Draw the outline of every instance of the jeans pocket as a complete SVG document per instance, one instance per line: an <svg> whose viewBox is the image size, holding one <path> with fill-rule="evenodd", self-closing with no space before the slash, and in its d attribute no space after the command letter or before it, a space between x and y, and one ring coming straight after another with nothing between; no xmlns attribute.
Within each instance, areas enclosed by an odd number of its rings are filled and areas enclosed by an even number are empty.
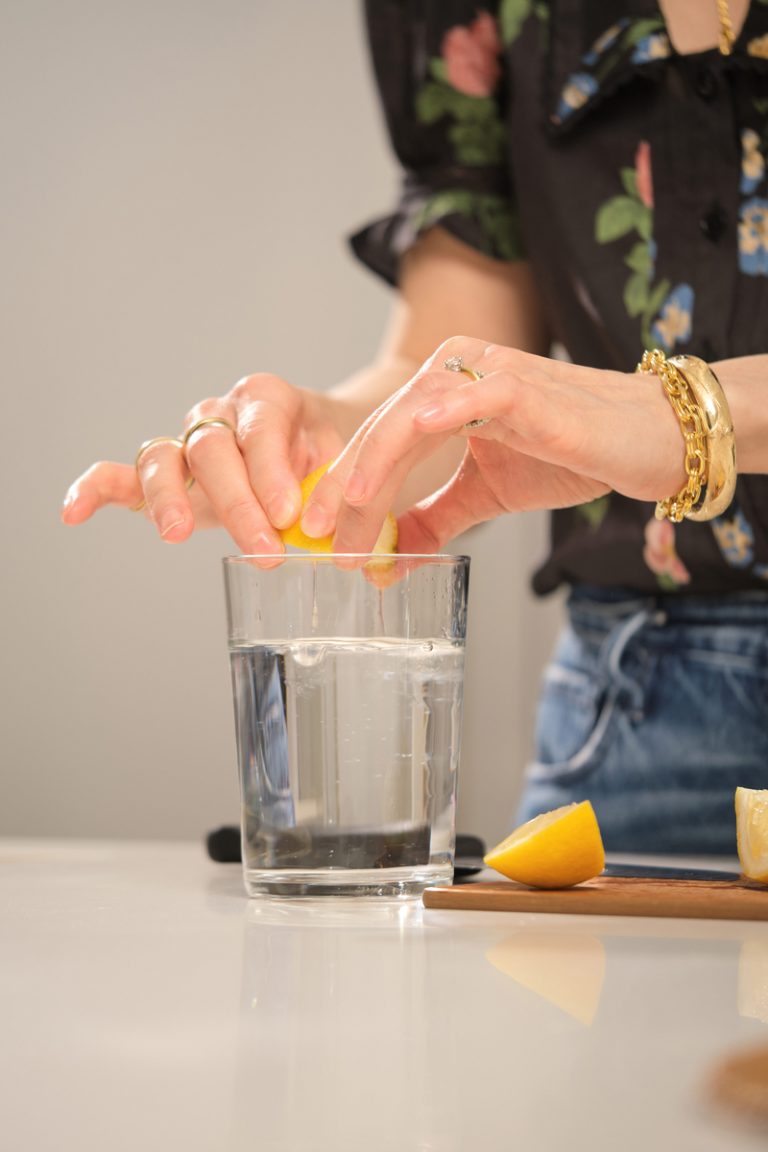
<svg viewBox="0 0 768 1152"><path fill-rule="evenodd" d="M608 744L616 703L597 675L586 669L573 667L556 660L546 670L538 707L535 734L535 759L527 768L527 778L531 781L558 783L574 782L585 778L599 765Z"/></svg>
<svg viewBox="0 0 768 1152"><path fill-rule="evenodd" d="M768 670L747 656L720 651L689 648L670 658L671 674L668 678L674 685L674 690L690 721L700 733L707 733L709 741L728 746L739 747L748 742L765 747L768 743Z"/></svg>

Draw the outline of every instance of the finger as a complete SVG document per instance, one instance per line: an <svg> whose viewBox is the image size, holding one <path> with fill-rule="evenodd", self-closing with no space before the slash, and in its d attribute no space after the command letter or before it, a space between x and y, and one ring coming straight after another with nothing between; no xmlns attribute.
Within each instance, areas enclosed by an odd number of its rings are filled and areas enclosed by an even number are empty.
<svg viewBox="0 0 768 1152"><path fill-rule="evenodd" d="M308 536L320 537L334 533L343 505L348 510L347 525L368 525L368 532L351 529L349 543L363 550L362 538L371 534L370 526L377 517L380 525L410 469L437 449L448 438L446 434L430 435L415 426L410 414L422 401L413 399L409 392L418 385L415 380L394 395L364 422L312 493L302 513L302 527ZM351 515L353 507L363 510L360 516ZM364 513L367 508L372 510L372 516Z"/></svg>
<svg viewBox="0 0 768 1152"><path fill-rule="evenodd" d="M368 552L374 549L386 515L395 504L399 492L411 471L428 457L438 451L449 437L445 435L423 436L414 447L398 461L384 484L369 501L361 505L350 504L342 499L338 509L334 537L334 550L340 552ZM404 546L400 542L399 551Z"/></svg>
<svg viewBox="0 0 768 1152"><path fill-rule="evenodd" d="M131 508L142 500L142 491L134 466L111 462L100 462L93 465L70 486L61 509L61 518L64 523L71 526L83 523L101 508L110 505Z"/></svg>
<svg viewBox="0 0 768 1152"><path fill-rule="evenodd" d="M144 496L147 513L163 539L172 543L178 543L187 539L194 530L195 520L187 490L189 474L180 445L170 440L159 440L140 452L137 465L137 470Z"/></svg>
<svg viewBox="0 0 768 1152"><path fill-rule="evenodd" d="M359 432L353 441L357 447L354 467L346 478L343 496L349 505L364 505L374 499L401 462L422 439L425 431L454 432L464 421L458 420L452 425L445 421L428 428L415 420L415 413L436 408L439 412L441 401L458 390L479 393L486 383L486 378L516 354L505 349L468 338L458 337L446 342L427 362L424 368L389 400ZM465 374L443 367L452 361L466 362L467 368L482 373L483 379L468 381Z"/></svg>
<svg viewBox="0 0 768 1152"><path fill-rule="evenodd" d="M253 492L273 525L285 529L295 523L301 509L301 491L292 463L297 419L302 406L302 395L279 378L266 374L259 374L245 378L231 391L236 412L237 437Z"/></svg>
<svg viewBox="0 0 768 1152"><path fill-rule="evenodd" d="M443 488L407 511L398 521L399 534L398 549L404 553L436 553L448 543L476 524L495 518L505 510L486 488L482 482L473 456L468 451L458 470Z"/></svg>
<svg viewBox="0 0 768 1152"><path fill-rule="evenodd" d="M252 489L245 464L232 431L222 425L210 424L202 427L187 440L185 450L186 459L191 472L206 494L221 523L244 553L277 555L283 553L283 547ZM234 413L229 412L221 419L233 420ZM208 415L190 421L190 428L196 422Z"/></svg>

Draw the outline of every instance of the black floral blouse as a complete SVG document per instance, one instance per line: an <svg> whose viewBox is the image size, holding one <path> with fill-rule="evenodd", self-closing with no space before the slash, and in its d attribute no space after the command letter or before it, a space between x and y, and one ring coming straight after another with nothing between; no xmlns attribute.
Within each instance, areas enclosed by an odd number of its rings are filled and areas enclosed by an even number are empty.
<svg viewBox="0 0 768 1152"><path fill-rule="evenodd" d="M367 0L367 17L374 65L393 144L404 169L403 195L394 214L373 223L351 238L354 250L369 267L395 284L400 256L422 232L438 224L466 243L500 260L530 259L555 341L578 363L631 372L646 347L698 355L709 361L768 351L768 0L754 0L731 57L712 51L681 57L672 46L659 8L649 0L609 4L602 0L498 0ZM574 581L651 592L705 593L768 588L768 477L740 477L732 506L711 523L656 521L653 506L611 494L579 507L553 513L551 554L533 579L540 594Z"/></svg>

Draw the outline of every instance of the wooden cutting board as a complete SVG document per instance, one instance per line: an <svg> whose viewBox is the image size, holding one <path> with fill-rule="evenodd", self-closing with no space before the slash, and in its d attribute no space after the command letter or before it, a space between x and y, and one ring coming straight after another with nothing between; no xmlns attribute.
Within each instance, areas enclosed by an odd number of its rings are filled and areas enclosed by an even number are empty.
<svg viewBox="0 0 768 1152"><path fill-rule="evenodd" d="M537 912L596 915L744 920L768 920L768 887L732 880L719 881L599 877L572 888L553 890L534 889L506 880L429 888L424 891L423 902L426 907L486 911Z"/></svg>

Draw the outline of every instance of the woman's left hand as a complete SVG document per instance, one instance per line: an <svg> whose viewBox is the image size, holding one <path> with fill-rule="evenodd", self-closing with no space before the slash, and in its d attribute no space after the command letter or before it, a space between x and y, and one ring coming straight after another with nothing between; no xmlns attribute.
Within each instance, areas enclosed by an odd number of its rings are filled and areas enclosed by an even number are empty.
<svg viewBox="0 0 768 1152"><path fill-rule="evenodd" d="M470 436L464 458L453 478L439 491L400 517L400 552L431 552L473 525L511 511L565 507L587 502L613 489L635 500L659 500L676 492L684 484L683 445L679 424L656 376L590 369L467 338L455 337L443 344L412 379L366 420L313 493L301 521L309 535L320 536L335 531L334 551L365 553L372 548L384 518L410 470L438 449L452 434ZM446 360L458 356L466 367L484 374L478 382L444 366ZM482 426L466 429L467 422L488 418Z"/></svg>

